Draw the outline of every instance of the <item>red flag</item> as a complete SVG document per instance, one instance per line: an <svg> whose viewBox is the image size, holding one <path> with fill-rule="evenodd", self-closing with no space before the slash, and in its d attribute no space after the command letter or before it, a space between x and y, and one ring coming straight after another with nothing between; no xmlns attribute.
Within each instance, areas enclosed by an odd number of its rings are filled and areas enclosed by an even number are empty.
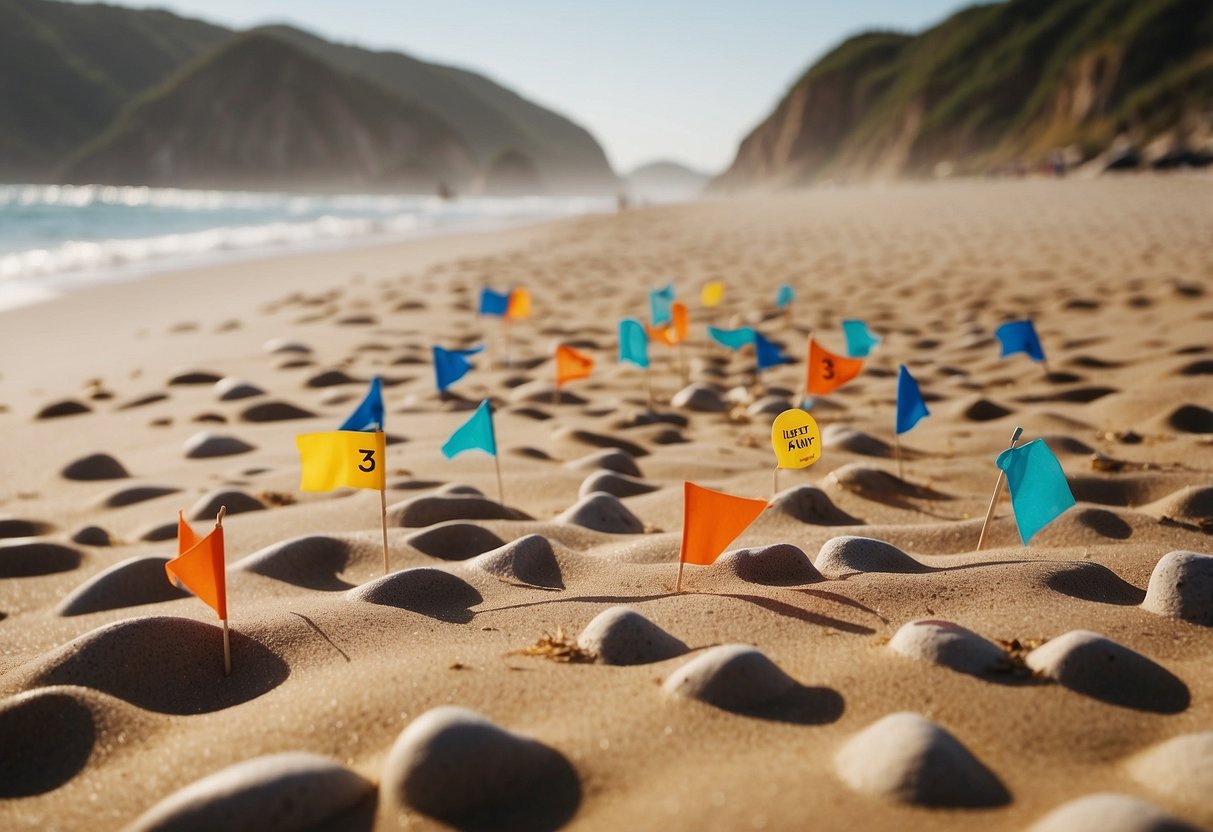
<svg viewBox="0 0 1213 832"><path fill-rule="evenodd" d="M726 547L752 523L766 507L767 501L738 497L708 489L687 481L684 485L684 522L680 560L685 563L711 565Z"/></svg>

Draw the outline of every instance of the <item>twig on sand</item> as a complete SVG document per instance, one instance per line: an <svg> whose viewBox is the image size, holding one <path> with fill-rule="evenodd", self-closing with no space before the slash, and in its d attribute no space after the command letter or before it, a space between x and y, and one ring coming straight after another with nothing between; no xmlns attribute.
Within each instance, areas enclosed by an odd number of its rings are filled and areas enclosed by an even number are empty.
<svg viewBox="0 0 1213 832"><path fill-rule="evenodd" d="M526 647L511 651L506 655L525 655L545 658L549 660L561 663L593 663L597 657L593 651L584 649L577 644L575 640L566 636L562 627L557 627L556 632L553 634L545 630L537 642Z"/></svg>

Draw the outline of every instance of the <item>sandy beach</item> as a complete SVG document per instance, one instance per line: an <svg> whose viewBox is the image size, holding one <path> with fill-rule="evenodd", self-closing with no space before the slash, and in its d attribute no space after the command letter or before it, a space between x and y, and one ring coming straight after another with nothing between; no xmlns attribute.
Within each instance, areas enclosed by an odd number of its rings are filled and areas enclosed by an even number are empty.
<svg viewBox="0 0 1213 832"><path fill-rule="evenodd" d="M0 829L652 829L1112 829L1213 828L1213 561L1171 555L1213 553L1213 179L1181 176L967 182L830 189L638 209L501 231L236 263L82 290L0 316ZM337 429L375 376L384 380L391 574L382 569L379 495L373 491L300 492L296 434ZM841 320L862 318L882 339L856 380L812 405L824 437L820 462L781 473L773 494L770 422L800 395L807 335L842 353ZM1004 496L984 550L975 549L1002 451L1016 425L1055 452L1078 503L1023 546ZM163 563L176 555L177 511L204 533L223 504L233 670L225 679L216 614L167 582ZM713 566L687 566L676 594L685 481L772 503ZM690 310L691 338L682 350L652 345L656 412L648 411L644 373L615 359L619 319L648 316L648 291L670 282ZM438 449L484 398L493 400L505 501L488 455L443 456ZM752 351L731 353L706 339L705 325L756 328L796 360L755 377ZM904 478L892 453L898 364L919 379L931 415L902 437ZM529 289L534 314L508 327L475 313L481 287ZM1035 321L1049 364L1000 355L993 329L1020 317ZM430 347L488 347L446 397L435 390ZM594 356L595 369L552 402L553 348L558 341ZM699 290L711 280L727 286L719 308L703 309ZM788 318L772 307L782 283L797 290Z"/></svg>

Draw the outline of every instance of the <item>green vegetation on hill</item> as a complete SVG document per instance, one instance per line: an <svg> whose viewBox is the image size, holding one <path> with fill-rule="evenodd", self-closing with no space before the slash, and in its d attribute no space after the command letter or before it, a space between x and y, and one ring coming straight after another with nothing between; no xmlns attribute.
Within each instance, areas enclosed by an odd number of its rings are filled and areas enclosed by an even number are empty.
<svg viewBox="0 0 1213 832"><path fill-rule="evenodd" d="M458 188L465 186L476 168L471 153L456 133L436 116L359 77L350 75L269 35L254 33L231 40L134 102L106 132L78 152L66 165L61 178L71 181L239 188L393 189L433 193L440 185Z"/></svg>
<svg viewBox="0 0 1213 832"><path fill-rule="evenodd" d="M967 8L918 36L867 34L849 39L814 65L796 82L772 114L743 141L733 165L713 183L716 189L798 185L824 179L930 175L940 162L961 173L986 172L1014 164L1037 164L1063 146L1085 159L1107 148L1119 134L1142 143L1167 130L1178 130L1184 139L1209 129L1211 56L1213 52L1213 4L1205 0L1015 0Z"/></svg>

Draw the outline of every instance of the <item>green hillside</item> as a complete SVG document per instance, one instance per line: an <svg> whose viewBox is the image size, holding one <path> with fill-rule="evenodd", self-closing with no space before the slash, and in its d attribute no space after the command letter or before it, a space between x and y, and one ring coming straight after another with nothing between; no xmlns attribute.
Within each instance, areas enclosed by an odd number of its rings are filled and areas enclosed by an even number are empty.
<svg viewBox="0 0 1213 832"><path fill-rule="evenodd" d="M1213 4L1205 0L1015 0L965 9L920 35L866 34L850 39L812 66L792 87L772 114L742 142L733 165L713 183L716 190L792 186L830 178L859 179L931 175L941 163L958 173L983 173L1014 165L1037 165L1060 147L1085 160L1105 150L1119 134L1141 144L1171 130L1180 138L1205 138L1213 105Z"/></svg>
<svg viewBox="0 0 1213 832"><path fill-rule="evenodd" d="M161 86L137 99L106 132L73 155L60 175L68 181L231 188L305 188L370 190L387 189L432 193L441 185L463 189L477 169L472 154L452 128L430 113L361 78L346 73L272 36L254 33L231 40Z"/></svg>

